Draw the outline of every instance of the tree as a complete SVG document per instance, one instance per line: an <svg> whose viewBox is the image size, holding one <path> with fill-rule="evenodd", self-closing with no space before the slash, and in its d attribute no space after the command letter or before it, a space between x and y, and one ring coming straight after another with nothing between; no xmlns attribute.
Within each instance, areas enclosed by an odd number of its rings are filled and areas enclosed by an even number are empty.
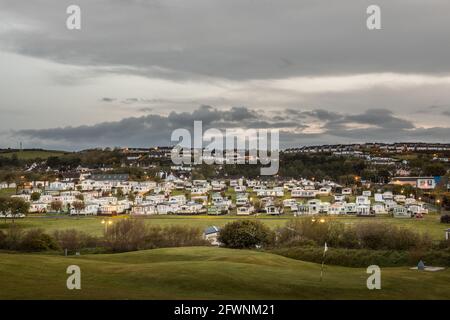
<svg viewBox="0 0 450 320"><path fill-rule="evenodd" d="M55 239L51 236L47 234L41 229L30 229L24 236L22 240L20 245L21 249L26 251L33 252L52 250L56 250L59 249L58 244Z"/></svg>
<svg viewBox="0 0 450 320"><path fill-rule="evenodd" d="M39 192L33 192L31 195L30 199L33 201L38 201L40 199L41 195Z"/></svg>
<svg viewBox="0 0 450 320"><path fill-rule="evenodd" d="M120 199L122 199L124 197L124 193L122 188L120 187L118 188L117 188L116 192L116 196Z"/></svg>
<svg viewBox="0 0 450 320"><path fill-rule="evenodd" d="M61 201L55 200L57 201L52 201L50 204L51 209L56 212L61 212L63 207L63 203Z"/></svg>
<svg viewBox="0 0 450 320"><path fill-rule="evenodd" d="M16 216L20 214L27 214L29 210L30 204L24 200L20 198L10 198L9 205L10 211L13 219L12 221L14 224Z"/></svg>
<svg viewBox="0 0 450 320"><path fill-rule="evenodd" d="M6 214L9 212L10 208L10 199L6 197L0 197L0 214L4 215L5 219L5 224L6 222Z"/></svg>
<svg viewBox="0 0 450 320"><path fill-rule="evenodd" d="M77 194L75 197L76 199L80 201L84 201L84 195L82 194Z"/></svg>
<svg viewBox="0 0 450 320"><path fill-rule="evenodd" d="M72 205L75 210L77 214L77 216L80 212L82 210L86 207L85 206L84 202L80 201L74 201Z"/></svg>
<svg viewBox="0 0 450 320"><path fill-rule="evenodd" d="M434 176L441 176L445 175L447 171L443 165L439 163L434 163L436 164L431 164L426 166L424 169L424 173L425 175Z"/></svg>
<svg viewBox="0 0 450 320"><path fill-rule="evenodd" d="M226 247L243 249L244 248L254 248L258 246L270 245L274 240L274 233L265 225L259 221L253 220L239 220L233 222L227 223L220 231L218 240Z"/></svg>

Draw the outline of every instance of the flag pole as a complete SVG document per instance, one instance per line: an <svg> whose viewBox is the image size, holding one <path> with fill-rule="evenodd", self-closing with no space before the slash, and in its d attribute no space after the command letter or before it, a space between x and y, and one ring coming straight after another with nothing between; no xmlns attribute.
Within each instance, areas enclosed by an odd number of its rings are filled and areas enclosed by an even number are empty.
<svg viewBox="0 0 450 320"><path fill-rule="evenodd" d="M321 267L320 282L322 282L323 276L324 264L325 258L325 254L328 249L326 242L325 242L323 255Z"/></svg>

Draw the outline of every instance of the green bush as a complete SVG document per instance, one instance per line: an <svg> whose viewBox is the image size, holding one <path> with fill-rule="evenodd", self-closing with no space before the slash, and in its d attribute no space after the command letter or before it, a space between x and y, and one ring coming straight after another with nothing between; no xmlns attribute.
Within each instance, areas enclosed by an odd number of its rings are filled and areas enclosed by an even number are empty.
<svg viewBox="0 0 450 320"><path fill-rule="evenodd" d="M21 248L21 241L24 233L22 229L18 226L14 224L10 226L9 227L6 231L4 242L4 246L3 249L10 250L20 250Z"/></svg>
<svg viewBox="0 0 450 320"><path fill-rule="evenodd" d="M152 226L147 229L145 240L145 247L149 249L155 248L170 247L197 246L201 246L210 245L209 242L203 239L203 234L201 229L193 227L172 225L172 226L163 227L159 226Z"/></svg>
<svg viewBox="0 0 450 320"><path fill-rule="evenodd" d="M68 253L73 253L82 249L87 248L96 248L98 243L97 238L91 236L83 232L73 229L69 229L67 230L58 230L54 232L53 236L56 240L62 249L67 249Z"/></svg>
<svg viewBox="0 0 450 320"><path fill-rule="evenodd" d="M348 249L330 248L325 255L325 263L331 265L336 265L350 267L366 267L373 264L385 267L407 265L409 260L408 252L387 250ZM298 260L321 263L323 258L323 248L319 247L294 247L292 248L278 248L270 251L273 253Z"/></svg>
<svg viewBox="0 0 450 320"><path fill-rule="evenodd" d="M331 265L336 265L350 267L366 267L373 264L383 267L408 266L415 266L420 260L424 261L426 265L441 266L450 266L450 249L442 250L413 250L409 251L403 250L378 250L356 249L329 248L325 255L325 263ZM319 247L292 247L288 248L274 248L269 252L298 260L321 263L323 258L323 248Z"/></svg>
<svg viewBox="0 0 450 320"><path fill-rule="evenodd" d="M55 250L59 249L58 243L56 241L53 237L47 234L41 229L31 229L24 234L23 238L20 243L20 249L24 251L34 252L37 251Z"/></svg>
<svg viewBox="0 0 450 320"><path fill-rule="evenodd" d="M206 245L210 243L203 239L203 235L201 229L182 226L169 226L165 227L157 226L146 226L144 221L136 219L126 219L118 222L111 226L105 234L104 243L106 250L114 252L121 252L168 247L197 246Z"/></svg>
<svg viewBox="0 0 450 320"><path fill-rule="evenodd" d="M274 233L265 225L259 221L249 220L240 220L228 223L220 231L218 239L225 247L242 249L245 248L254 248L258 246L266 246L272 244L274 240Z"/></svg>
<svg viewBox="0 0 450 320"><path fill-rule="evenodd" d="M123 220L119 221L108 228L104 236L104 243L105 247L111 251L116 252L122 252L139 250L145 248L146 226L142 220L128 219Z"/></svg>
<svg viewBox="0 0 450 320"><path fill-rule="evenodd" d="M276 245L280 247L298 246L302 246L314 244L319 246L323 246L325 242L332 247L338 248L357 249L390 250L407 250L415 248L430 248L432 245L432 239L427 235L422 235L407 228L395 226L385 223L368 222L351 225L345 225L341 222L316 219L308 219L302 218L288 221L285 227L278 229Z"/></svg>
<svg viewBox="0 0 450 320"><path fill-rule="evenodd" d="M4 232L1 229L0 232L0 249L4 249L5 245L6 236Z"/></svg>

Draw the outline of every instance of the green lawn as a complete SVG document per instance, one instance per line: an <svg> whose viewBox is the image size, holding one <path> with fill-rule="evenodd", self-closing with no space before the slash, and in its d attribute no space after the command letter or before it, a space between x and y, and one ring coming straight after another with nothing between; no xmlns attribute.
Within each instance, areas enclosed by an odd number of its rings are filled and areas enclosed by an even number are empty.
<svg viewBox="0 0 450 320"><path fill-rule="evenodd" d="M147 224L170 225L185 225L203 228L213 225L222 226L231 221L239 219L258 219L272 228L282 227L286 222L294 217L290 215L282 215L278 217L268 216L258 216L240 217L231 215L219 216L160 216L142 218ZM105 217L79 217L81 218L63 216L59 217L45 216L47 217L29 217L24 219L16 220L17 224L26 228L42 228L50 232L60 229L77 229L95 235L101 235L103 231L104 225L100 222ZM348 224L363 222L384 222L407 227L422 233L428 232L431 237L436 240L443 240L445 235L445 231L450 225L439 223L439 215L428 215L423 219L399 219L386 216L381 217L327 216L323 218L338 221ZM0 220L0 228L6 228L12 221L8 221L5 225L4 220ZM113 222L119 219L127 218L126 216L112 217ZM307 217L301 217L301 219L310 219Z"/></svg>
<svg viewBox="0 0 450 320"><path fill-rule="evenodd" d="M68 152L58 151L34 150L22 150L24 151L8 152L2 152L1 151L0 156L7 157L11 157L15 154L17 155L18 159L23 160L37 159L38 158L42 159L46 159L53 156L61 156L67 153Z"/></svg>
<svg viewBox="0 0 450 320"><path fill-rule="evenodd" d="M0 299L450 299L450 270L435 272L422 272L410 270L406 267L402 268L383 268L381 275L381 290L368 290L366 286L367 275L365 269L325 266L324 281L319 281L320 265L295 260L272 254L246 250L235 250L219 248L193 247L148 250L121 254L72 256L68 257L37 254L12 254L0 253ZM66 268L70 265L78 265L81 269L81 290L67 290L66 285Z"/></svg>
<svg viewBox="0 0 450 320"><path fill-rule="evenodd" d="M7 188L5 189L0 189L0 196L4 196L8 197L15 194L16 193L16 189L14 188Z"/></svg>

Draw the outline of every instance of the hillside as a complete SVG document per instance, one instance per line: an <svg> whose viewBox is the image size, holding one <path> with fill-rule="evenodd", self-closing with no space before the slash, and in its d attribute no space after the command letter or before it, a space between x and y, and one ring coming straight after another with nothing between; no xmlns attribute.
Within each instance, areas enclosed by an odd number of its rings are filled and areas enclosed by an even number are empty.
<svg viewBox="0 0 450 320"><path fill-rule="evenodd" d="M5 157L11 157L15 154L19 160L42 159L44 160L50 157L58 156L62 156L68 152L52 150L30 149L26 149L21 151L19 150L13 150L3 149L1 150L0 151L0 156Z"/></svg>
<svg viewBox="0 0 450 320"><path fill-rule="evenodd" d="M324 282L319 282L320 265L294 260L271 254L245 250L234 250L217 248L193 247L182 248L159 249L119 254L101 255L87 255L76 257L34 254L12 254L0 253L0 299L252 299L450 299L450 270L433 273L413 271L406 268L382 268L382 290L371 291L366 288L367 275L364 269L326 266ZM82 290L69 291L66 287L66 267L73 264L81 267Z"/></svg>

